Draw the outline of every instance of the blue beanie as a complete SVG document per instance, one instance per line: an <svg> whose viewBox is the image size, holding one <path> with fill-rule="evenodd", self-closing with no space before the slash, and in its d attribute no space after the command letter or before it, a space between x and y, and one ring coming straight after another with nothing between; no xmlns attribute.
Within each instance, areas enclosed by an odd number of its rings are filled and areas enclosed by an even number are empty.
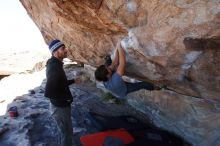
<svg viewBox="0 0 220 146"><path fill-rule="evenodd" d="M62 46L65 46L60 40L56 39L52 41L49 45L49 49L51 53L52 53Z"/></svg>

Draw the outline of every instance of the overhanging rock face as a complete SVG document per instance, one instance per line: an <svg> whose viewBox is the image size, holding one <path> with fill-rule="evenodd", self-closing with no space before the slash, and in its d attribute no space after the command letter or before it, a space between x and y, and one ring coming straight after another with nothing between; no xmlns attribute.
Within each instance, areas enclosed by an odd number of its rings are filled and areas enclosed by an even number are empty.
<svg viewBox="0 0 220 146"><path fill-rule="evenodd" d="M174 91L153 92L149 93L144 91L128 99L132 105L137 107L143 112L152 117L152 119L157 125L170 130L181 135L195 145L220 145L220 138L219 134L220 128L220 59L220 5L219 0L168 0L164 1L158 0L56 0L20 0L28 13L39 28L44 38L47 43L55 38L61 39L70 50L69 58L88 64L92 66L97 66L103 63L103 56L113 53L117 41L121 38L123 39L122 43L127 55L126 75L142 80L146 80L167 85Z"/></svg>

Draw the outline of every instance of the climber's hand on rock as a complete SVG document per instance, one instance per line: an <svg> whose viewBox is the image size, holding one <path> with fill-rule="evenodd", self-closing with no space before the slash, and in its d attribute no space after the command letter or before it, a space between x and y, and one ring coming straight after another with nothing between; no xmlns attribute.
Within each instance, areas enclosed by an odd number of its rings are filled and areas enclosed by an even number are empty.
<svg viewBox="0 0 220 146"><path fill-rule="evenodd" d="M120 39L117 43L116 48L117 49L121 49L121 41Z"/></svg>

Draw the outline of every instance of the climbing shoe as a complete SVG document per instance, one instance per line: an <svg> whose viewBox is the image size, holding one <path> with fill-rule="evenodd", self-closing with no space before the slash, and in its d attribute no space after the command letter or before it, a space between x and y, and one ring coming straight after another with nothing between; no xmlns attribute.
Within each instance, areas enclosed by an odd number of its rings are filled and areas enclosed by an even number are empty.
<svg viewBox="0 0 220 146"><path fill-rule="evenodd" d="M163 90L167 89L167 86L165 85L158 85L160 86L156 85L158 86L154 86L154 90Z"/></svg>

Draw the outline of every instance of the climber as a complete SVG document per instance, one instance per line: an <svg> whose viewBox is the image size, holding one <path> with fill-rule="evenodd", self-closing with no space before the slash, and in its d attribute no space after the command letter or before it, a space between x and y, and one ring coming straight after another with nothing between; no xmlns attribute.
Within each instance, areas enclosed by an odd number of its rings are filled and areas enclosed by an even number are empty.
<svg viewBox="0 0 220 146"><path fill-rule="evenodd" d="M115 96L120 99L124 99L127 94L133 92L137 91L141 89L152 90L158 90L162 89L162 88L151 83L147 82L141 82L133 83L125 82L122 78L122 77L125 73L126 59L124 51L121 46L121 41L119 41L116 46L115 56L112 63L110 56L108 56L105 58L106 60L105 64L98 67L95 72L95 77L97 81L102 81L106 89L107 89Z"/></svg>

